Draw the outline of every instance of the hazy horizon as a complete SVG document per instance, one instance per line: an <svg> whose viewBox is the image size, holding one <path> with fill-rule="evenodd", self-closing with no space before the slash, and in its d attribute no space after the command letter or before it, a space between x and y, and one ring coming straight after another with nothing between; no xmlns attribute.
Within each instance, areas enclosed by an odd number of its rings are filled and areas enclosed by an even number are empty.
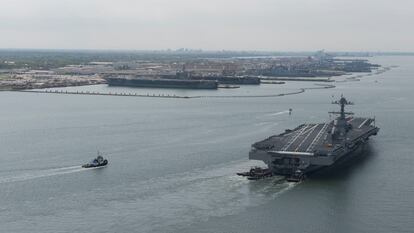
<svg viewBox="0 0 414 233"><path fill-rule="evenodd" d="M313 51L323 49L329 51L410 52L414 51L414 31L409 29L414 19L414 2L407 0L384 1L366 0L259 0L254 1L234 0L221 1L217 0L204 1L198 0L117 0L62 1L44 0L33 1L27 0L1 0L0 17L0 48L20 49L109 50L160 50L186 48L207 50L260 51Z"/></svg>

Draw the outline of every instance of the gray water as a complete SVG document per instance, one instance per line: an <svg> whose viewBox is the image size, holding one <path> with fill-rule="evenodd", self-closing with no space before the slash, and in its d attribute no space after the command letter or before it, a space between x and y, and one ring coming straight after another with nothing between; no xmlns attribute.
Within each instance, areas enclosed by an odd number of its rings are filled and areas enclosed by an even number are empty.
<svg viewBox="0 0 414 233"><path fill-rule="evenodd" d="M279 97L172 99L102 96L67 95L0 92L0 232L227 232L411 232L414 227L413 125L414 113L414 57L373 57L372 61L386 66L395 65L399 67L378 75L365 76L358 81L337 82L336 88L308 90L302 94ZM349 109L362 116L375 116L381 132L371 140L363 158L330 174L315 176L299 184L285 183L280 177L259 181L249 181L234 174L262 162L248 161L248 151L252 143L305 122L322 122L330 119L327 112L337 107L329 104L333 95L338 98L342 93L357 104ZM67 90L82 90L116 92L159 93L193 96L245 96L287 93L303 87L315 87L313 83L293 82L282 85L245 86L239 89L212 91L112 88L102 86L67 88ZM109 167L98 169L81 169L80 165L95 156L97 150L103 152L110 162ZM293 116L288 115L288 108L293 108Z"/></svg>

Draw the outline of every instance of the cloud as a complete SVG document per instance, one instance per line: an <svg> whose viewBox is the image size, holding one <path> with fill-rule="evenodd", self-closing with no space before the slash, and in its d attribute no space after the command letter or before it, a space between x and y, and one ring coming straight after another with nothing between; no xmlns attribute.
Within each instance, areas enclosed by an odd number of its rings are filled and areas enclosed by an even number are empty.
<svg viewBox="0 0 414 233"><path fill-rule="evenodd" d="M408 29L414 20L414 3L408 0L285 0L115 0L2 0L0 11L0 47L17 47L90 48L157 49L185 47L212 49L258 49L281 50L313 50L323 48L331 50L414 50L414 45L408 41L414 38L414 32Z"/></svg>

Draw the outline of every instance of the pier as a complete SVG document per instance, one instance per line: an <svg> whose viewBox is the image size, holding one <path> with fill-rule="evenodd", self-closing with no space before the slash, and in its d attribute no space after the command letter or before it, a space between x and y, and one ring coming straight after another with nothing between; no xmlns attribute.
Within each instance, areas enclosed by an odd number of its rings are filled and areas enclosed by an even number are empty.
<svg viewBox="0 0 414 233"><path fill-rule="evenodd" d="M73 91L53 90L20 90L15 92L38 93L57 94L78 95L86 95L107 96L113 96L134 97L142 97L163 98L190 98L192 97L186 96L181 96L165 94L148 94L126 93L110 93L112 92L106 93L90 91Z"/></svg>
<svg viewBox="0 0 414 233"><path fill-rule="evenodd" d="M303 93L307 90L318 89L322 89L335 88L335 85L325 84L314 84L316 87L299 88L297 91L293 91L289 92L276 94L258 95L230 95L224 96L216 95L194 96L182 96L166 94L146 94L128 93L124 93L110 92L106 93L90 91L81 91L47 90L16 90L15 92L33 93L48 94L74 95L86 95L105 96L109 96L132 97L137 97L160 98L168 98L185 99L208 98L252 98L275 97L279 97L298 94Z"/></svg>

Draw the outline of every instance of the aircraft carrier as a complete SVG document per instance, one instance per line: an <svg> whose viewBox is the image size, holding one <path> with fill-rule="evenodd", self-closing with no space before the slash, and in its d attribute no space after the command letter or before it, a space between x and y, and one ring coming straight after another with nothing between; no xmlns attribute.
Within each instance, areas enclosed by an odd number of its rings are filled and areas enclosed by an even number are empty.
<svg viewBox="0 0 414 233"><path fill-rule="evenodd" d="M172 79L148 77L109 77L104 78L110 86L116 86L139 87L143 87L166 88L174 88L195 89L218 89L218 81L202 80L178 79Z"/></svg>
<svg viewBox="0 0 414 233"><path fill-rule="evenodd" d="M375 124L375 118L347 117L349 115L353 115L353 113L344 111L345 106L353 104L343 97L338 101L333 102L333 104L338 104L341 108L339 112L331 112L329 113L339 115L335 120L324 123L315 123L303 124L292 130L287 130L281 134L272 136L262 141L254 143L249 154L249 159L254 160L261 160L267 164L270 173L280 175L293 175L299 172L304 174L312 172L325 167L329 167L342 162L359 155L370 136L378 134L379 128Z"/></svg>

